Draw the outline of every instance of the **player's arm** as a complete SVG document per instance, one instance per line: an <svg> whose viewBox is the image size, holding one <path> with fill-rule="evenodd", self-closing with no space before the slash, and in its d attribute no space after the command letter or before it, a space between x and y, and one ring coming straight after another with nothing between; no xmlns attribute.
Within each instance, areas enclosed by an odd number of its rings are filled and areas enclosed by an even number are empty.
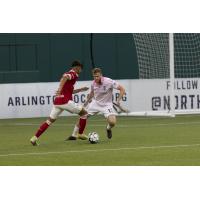
<svg viewBox="0 0 200 200"><path fill-rule="evenodd" d="M88 94L86 102L85 101L84 106L87 106L90 101L91 103L91 101L94 96L94 91L92 89L91 92Z"/></svg>
<svg viewBox="0 0 200 200"><path fill-rule="evenodd" d="M90 88L86 87L81 87L83 88L76 89L73 91L73 95L74 94L81 92L86 91Z"/></svg>
<svg viewBox="0 0 200 200"><path fill-rule="evenodd" d="M129 113L129 110L128 109L123 107L123 106L120 105L120 102L122 98L125 93L125 90L123 86L119 84L118 85L118 86L114 88L120 91L119 97L118 98L116 102L113 102L113 107L118 114L123 113L121 112L128 113Z"/></svg>
<svg viewBox="0 0 200 200"><path fill-rule="evenodd" d="M59 86L57 91L56 92L56 96L62 95L61 94L61 92L66 81L70 80L71 78L70 74L63 74L62 78L60 80Z"/></svg>
<svg viewBox="0 0 200 200"><path fill-rule="evenodd" d="M123 86L119 85L118 84L117 90L121 91L120 92L119 96L116 103L119 105L120 105L120 102L122 98L125 93L125 90Z"/></svg>

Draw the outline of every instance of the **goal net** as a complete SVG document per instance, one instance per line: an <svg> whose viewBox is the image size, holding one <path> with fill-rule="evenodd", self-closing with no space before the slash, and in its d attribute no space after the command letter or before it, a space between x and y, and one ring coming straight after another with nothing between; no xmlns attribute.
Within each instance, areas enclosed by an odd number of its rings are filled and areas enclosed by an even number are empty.
<svg viewBox="0 0 200 200"><path fill-rule="evenodd" d="M180 113L194 113L199 112L200 106L200 97L198 92L199 88L200 76L200 34L188 33L178 33L174 34L164 33L133 33L133 39L137 54L137 60L139 68L139 76L138 80L134 80L133 85L136 84L131 93L130 98L133 99L133 104L131 107L131 111L130 115L166 115L173 116Z"/></svg>

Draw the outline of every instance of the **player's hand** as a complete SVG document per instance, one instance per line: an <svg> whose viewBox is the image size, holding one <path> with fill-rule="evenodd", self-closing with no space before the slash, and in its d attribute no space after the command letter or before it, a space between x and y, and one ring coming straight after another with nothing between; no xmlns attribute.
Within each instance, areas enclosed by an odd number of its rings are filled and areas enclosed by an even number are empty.
<svg viewBox="0 0 200 200"><path fill-rule="evenodd" d="M81 88L81 91L86 91L90 88L88 87L85 87Z"/></svg>
<svg viewBox="0 0 200 200"><path fill-rule="evenodd" d="M114 102L116 105L120 106L120 102L118 101Z"/></svg>

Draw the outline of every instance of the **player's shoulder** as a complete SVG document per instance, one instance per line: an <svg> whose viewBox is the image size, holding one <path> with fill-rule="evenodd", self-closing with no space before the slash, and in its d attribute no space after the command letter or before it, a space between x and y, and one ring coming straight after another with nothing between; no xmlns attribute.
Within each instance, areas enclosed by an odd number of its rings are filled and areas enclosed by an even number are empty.
<svg viewBox="0 0 200 200"><path fill-rule="evenodd" d="M103 79L105 82L112 83L114 80L108 77L103 77Z"/></svg>
<svg viewBox="0 0 200 200"><path fill-rule="evenodd" d="M91 84L91 87L94 87L96 84L94 79Z"/></svg>
<svg viewBox="0 0 200 200"><path fill-rule="evenodd" d="M65 72L65 73L77 75L77 73L72 69L70 70Z"/></svg>
<svg viewBox="0 0 200 200"><path fill-rule="evenodd" d="M109 85L115 88L117 88L119 84L117 81L110 78L109 77L105 77L104 82L106 85Z"/></svg>
<svg viewBox="0 0 200 200"><path fill-rule="evenodd" d="M78 75L74 70L69 70L70 71L66 71L64 74L64 76L68 76L71 78L69 79L73 79L79 76Z"/></svg>

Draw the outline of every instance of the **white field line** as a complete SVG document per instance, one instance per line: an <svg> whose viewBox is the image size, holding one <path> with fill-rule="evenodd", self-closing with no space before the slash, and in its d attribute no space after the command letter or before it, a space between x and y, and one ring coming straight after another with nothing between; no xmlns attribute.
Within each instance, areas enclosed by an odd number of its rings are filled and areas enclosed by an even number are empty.
<svg viewBox="0 0 200 200"><path fill-rule="evenodd" d="M137 116L116 116L119 117L121 121L127 121L127 119L140 120L145 120L143 119L150 120L155 120L159 118L166 119L170 119L170 117L162 116L153 116L155 117L149 116L142 116L144 117L140 116L139 117ZM178 115L177 118L187 118L196 117L200 117L200 114L189 114L187 115ZM106 119L102 116L102 118L96 119L91 117L90 119L89 117L89 121L91 122L96 121L101 121ZM70 118L70 119L75 118L76 118L77 121L77 116L71 116L73 117L68 116L70 117L67 116L67 119ZM0 120L4 121L5 120L14 120L17 118L11 118L9 119L0 119ZM37 119L36 117L34 118L20 118L23 119ZM66 116L62 116L59 118L65 118ZM45 122L46 118L44 117L43 117ZM101 116L100 114L99 116Z"/></svg>
<svg viewBox="0 0 200 200"><path fill-rule="evenodd" d="M135 124L131 125L127 125L117 124L116 127L119 128L134 127L138 128L139 127L152 127L169 126L186 125L197 125L199 124L200 126L200 121L196 121L194 122L185 122L169 123L162 123L148 124L144 124L138 125L140 124L133 125ZM3 124L0 124L0 126L38 126L41 124L37 123L7 123ZM65 126L63 127L68 126L66 127L71 126L69 127L73 126L73 124L55 123L51 126L62 126L60 127ZM88 123L87 127L88 126L92 126L93 128L94 126L99 127L105 127L105 124L100 124Z"/></svg>
<svg viewBox="0 0 200 200"><path fill-rule="evenodd" d="M78 150L64 151L46 152L38 152L22 153L18 153L4 154L0 154L0 157L18 156L26 156L41 155L58 154L76 153L81 153L96 152L113 151L133 150L153 149L170 148L181 148L196 147L200 146L200 144L186 144L184 145L175 145L157 146L145 146L121 148L114 148L104 149L100 149L88 150L90 149L82 150Z"/></svg>

